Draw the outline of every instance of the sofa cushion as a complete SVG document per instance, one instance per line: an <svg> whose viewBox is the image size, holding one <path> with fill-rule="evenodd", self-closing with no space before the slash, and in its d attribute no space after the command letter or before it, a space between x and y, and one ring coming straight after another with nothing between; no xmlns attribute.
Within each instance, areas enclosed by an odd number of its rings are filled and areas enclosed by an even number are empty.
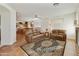
<svg viewBox="0 0 79 59"><path fill-rule="evenodd" d="M57 34L58 34L58 31L57 30L53 30L52 33Z"/></svg>
<svg viewBox="0 0 79 59"><path fill-rule="evenodd" d="M66 32L64 30L60 30L59 29L58 34L62 34L60 33L64 34Z"/></svg>

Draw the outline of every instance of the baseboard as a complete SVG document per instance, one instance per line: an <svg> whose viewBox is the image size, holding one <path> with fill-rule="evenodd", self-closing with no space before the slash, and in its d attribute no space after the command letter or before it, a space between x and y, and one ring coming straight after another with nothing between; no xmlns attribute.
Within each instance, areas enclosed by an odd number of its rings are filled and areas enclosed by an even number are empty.
<svg viewBox="0 0 79 59"><path fill-rule="evenodd" d="M16 43L17 42L12 42L14 43L10 42L12 43L0 45L0 47L2 47L6 45L12 45Z"/></svg>

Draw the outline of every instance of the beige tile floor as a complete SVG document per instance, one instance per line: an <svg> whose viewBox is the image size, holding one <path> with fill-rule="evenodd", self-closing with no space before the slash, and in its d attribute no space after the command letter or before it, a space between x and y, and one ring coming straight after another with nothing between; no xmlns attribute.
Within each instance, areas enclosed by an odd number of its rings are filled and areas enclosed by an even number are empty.
<svg viewBox="0 0 79 59"><path fill-rule="evenodd" d="M76 45L75 40L70 39L68 40L67 40L65 49L64 54L64 56L76 56Z"/></svg>

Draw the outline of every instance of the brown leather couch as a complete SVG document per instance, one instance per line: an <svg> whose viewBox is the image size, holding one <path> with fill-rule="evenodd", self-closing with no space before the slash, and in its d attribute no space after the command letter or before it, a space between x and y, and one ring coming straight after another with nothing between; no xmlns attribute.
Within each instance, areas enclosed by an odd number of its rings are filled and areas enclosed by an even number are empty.
<svg viewBox="0 0 79 59"><path fill-rule="evenodd" d="M40 40L44 37L44 34L42 33L36 32L33 32L26 34L25 39L26 37L27 43L29 43L34 42Z"/></svg>
<svg viewBox="0 0 79 59"><path fill-rule="evenodd" d="M50 38L51 38L64 41L66 40L66 35L65 30L55 29L51 31L53 32L50 34Z"/></svg>

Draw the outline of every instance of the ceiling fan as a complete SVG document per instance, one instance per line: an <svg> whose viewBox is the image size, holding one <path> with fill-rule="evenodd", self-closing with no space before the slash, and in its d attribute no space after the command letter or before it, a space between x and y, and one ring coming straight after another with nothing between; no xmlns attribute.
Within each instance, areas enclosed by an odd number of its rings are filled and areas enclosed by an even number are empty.
<svg viewBox="0 0 79 59"><path fill-rule="evenodd" d="M60 3L53 3L53 7L54 5L56 7L60 5Z"/></svg>

